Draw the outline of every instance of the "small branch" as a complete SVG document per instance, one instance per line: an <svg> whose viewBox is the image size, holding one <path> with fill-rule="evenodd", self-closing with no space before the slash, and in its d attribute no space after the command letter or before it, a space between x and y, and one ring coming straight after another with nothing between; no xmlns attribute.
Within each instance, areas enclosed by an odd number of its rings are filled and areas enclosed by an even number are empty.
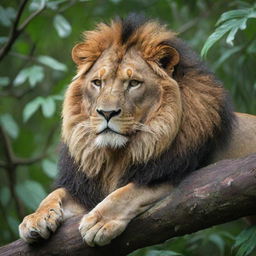
<svg viewBox="0 0 256 256"><path fill-rule="evenodd" d="M11 34L12 35L16 33L19 22L21 17L26 5L29 0L23 0L20 5L18 9L17 15L15 19L12 27Z"/></svg>
<svg viewBox="0 0 256 256"><path fill-rule="evenodd" d="M24 30L31 21L45 9L46 5L46 1L42 1L42 3L39 9L37 10L33 13L19 26L18 31L21 32Z"/></svg>
<svg viewBox="0 0 256 256"><path fill-rule="evenodd" d="M9 167L7 166L12 166L13 169L20 165L30 165L42 160L43 159L48 155L47 151L52 142L53 137L59 125L55 125L51 130L48 135L46 142L43 148L42 153L37 156L29 158L23 158L15 156L12 149L10 141L8 137L2 127L0 125L0 135L3 139L3 141L4 151L7 159L7 163L0 161L0 167L7 168Z"/></svg>
<svg viewBox="0 0 256 256"><path fill-rule="evenodd" d="M18 165L22 166L23 165L31 165L37 162L42 160L43 159L47 156L47 153L43 153L35 157L31 158L16 158L15 160L15 164Z"/></svg>
<svg viewBox="0 0 256 256"><path fill-rule="evenodd" d="M7 163L8 165L13 166L14 159L14 155L12 150L11 143L9 139L2 126L0 124L0 136L2 139L4 151L6 157Z"/></svg>
<svg viewBox="0 0 256 256"><path fill-rule="evenodd" d="M9 38L7 42L0 50L0 61L6 56L11 49L12 46L20 35L31 21L44 10L46 6L45 2L42 2L42 4L40 8L29 16L22 24L18 27L19 22L25 7L28 1L29 0L23 0L20 5L18 9L17 15L14 22L10 33Z"/></svg>
<svg viewBox="0 0 256 256"><path fill-rule="evenodd" d="M0 61L5 57L11 48L14 43L16 39L19 35L19 33L17 30L18 24L20 20L21 16L28 1L29 0L23 0L20 5L18 9L17 14L12 27L9 38L7 42L4 46L0 51Z"/></svg>
<svg viewBox="0 0 256 256"><path fill-rule="evenodd" d="M7 135L1 125L0 127L0 136L3 142L3 147L6 158L6 162L4 168L6 172L6 175L8 179L10 192L12 197L15 202L16 211L19 218L20 219L22 219L24 214L23 207L18 197L17 196L15 189L16 179L16 169L17 167L14 162L15 157L12 148L11 143Z"/></svg>
<svg viewBox="0 0 256 256"><path fill-rule="evenodd" d="M23 165L30 165L42 160L43 159L47 156L47 150L49 146L50 145L56 129L58 128L58 126L54 126L50 132L46 140L46 142L43 149L41 154L35 157L31 158L22 158L16 157L13 151L9 138L2 127L0 125L0 137L2 142L3 140L3 150L5 154L6 158L6 162L5 163L1 161L0 163L0 167L4 169L6 171L6 175L8 179L10 192L13 199L15 203L17 214L21 221L24 216L24 207L16 193L15 189L16 179L16 175L17 167Z"/></svg>
<svg viewBox="0 0 256 256"><path fill-rule="evenodd" d="M168 239L190 233L242 217L256 214L256 153L247 157L233 160L225 160L193 172L182 181L172 192L169 196L159 202L153 207L138 217L131 221L124 233L112 241L111 244L103 247L89 247L83 242L78 230L79 222L82 216L78 216L67 220L50 239L31 246L20 240L14 242L0 248L0 256L23 255L31 256L62 255L73 255L100 256L104 255L119 256L123 256L139 248L163 242Z"/></svg>

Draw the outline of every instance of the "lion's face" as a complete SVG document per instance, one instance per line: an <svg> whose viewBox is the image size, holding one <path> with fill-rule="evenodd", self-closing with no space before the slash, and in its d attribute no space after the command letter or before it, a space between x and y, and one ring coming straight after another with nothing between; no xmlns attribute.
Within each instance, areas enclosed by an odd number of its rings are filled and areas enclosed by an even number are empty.
<svg viewBox="0 0 256 256"><path fill-rule="evenodd" d="M86 74L83 87L83 94L86 111L89 115L91 128L91 132L96 135L95 141L96 147L110 147L114 148L124 146L129 140L133 134L145 127L148 120L152 113L158 110L161 103L161 88L159 84L159 77L152 72L152 70L135 49L128 51L119 63L118 56L115 49L109 49L99 58L87 74Z"/></svg>
<svg viewBox="0 0 256 256"><path fill-rule="evenodd" d="M225 117L225 103L226 95L222 87L194 56L176 37L174 33L158 22L150 21L131 27L130 20L128 23L117 19L109 24L99 23L95 30L85 32L83 41L75 46L72 51L72 57L77 66L77 74L66 91L63 107L62 140L68 147L71 156L88 177L94 177L101 173L104 177L105 183L115 185L119 177L132 165L147 163L151 160L156 160L161 154L169 149L174 154L169 156L175 160L173 164L179 166L178 157L184 158L181 166L190 166L186 156L192 157L201 147L219 132L218 128ZM124 146L123 150L114 150Z"/></svg>
<svg viewBox="0 0 256 256"><path fill-rule="evenodd" d="M86 32L84 42L77 44L72 51L72 57L78 68L78 72L66 93L63 108L63 115L62 136L63 140L68 146L71 155L84 171L85 169L88 176L95 176L103 167L112 171L115 157L122 159L123 167L119 164L118 170L125 170L129 164L146 162L153 157L159 156L174 140L179 130L182 116L182 104L180 87L172 76L173 69L179 62L179 54L176 49L169 45L168 40L175 35L156 23L147 23L128 38L122 37L123 30L121 22L115 22L110 25L99 24L96 30ZM113 150L123 146L125 150Z"/></svg>

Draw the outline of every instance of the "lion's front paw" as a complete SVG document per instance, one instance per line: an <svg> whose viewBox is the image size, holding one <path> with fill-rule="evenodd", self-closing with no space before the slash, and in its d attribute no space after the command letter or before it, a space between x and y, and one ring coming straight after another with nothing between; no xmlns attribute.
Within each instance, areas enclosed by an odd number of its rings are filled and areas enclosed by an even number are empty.
<svg viewBox="0 0 256 256"><path fill-rule="evenodd" d="M99 211L95 209L88 214L84 215L80 223L79 229L82 236L82 237L89 246L93 246L97 245L102 246L110 243L112 239L116 237L124 231L128 223L127 221L119 219L109 218L106 216L104 217Z"/></svg>
<svg viewBox="0 0 256 256"><path fill-rule="evenodd" d="M56 208L51 208L47 209L47 208L29 215L24 218L22 223L19 226L19 231L20 237L24 240L29 243L33 243L41 238L45 239L49 238L51 232L54 232L62 221L62 211L60 207L54 207Z"/></svg>

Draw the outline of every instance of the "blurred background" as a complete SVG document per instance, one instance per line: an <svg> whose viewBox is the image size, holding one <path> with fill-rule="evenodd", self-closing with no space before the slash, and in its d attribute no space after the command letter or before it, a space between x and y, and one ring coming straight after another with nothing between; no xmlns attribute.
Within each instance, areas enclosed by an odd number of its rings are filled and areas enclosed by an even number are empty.
<svg viewBox="0 0 256 256"><path fill-rule="evenodd" d="M117 15L124 16L131 12L143 13L147 16L159 19L168 24L169 28L177 32L197 53L201 55L232 95L236 111L256 114L256 1L242 1L198 0L192 1L178 0L12 0L1 0L0 5L0 231L0 246L18 238L18 225L24 216L35 210L40 202L51 190L51 185L57 172L56 168L61 119L61 106L64 92L75 73L76 68L71 59L71 49L81 38L82 31L92 29L97 22L109 20ZM256 255L254 248L256 244L256 228L247 228L245 221L239 220L179 238L173 239L162 244L134 252L133 256L182 255L197 256Z"/></svg>

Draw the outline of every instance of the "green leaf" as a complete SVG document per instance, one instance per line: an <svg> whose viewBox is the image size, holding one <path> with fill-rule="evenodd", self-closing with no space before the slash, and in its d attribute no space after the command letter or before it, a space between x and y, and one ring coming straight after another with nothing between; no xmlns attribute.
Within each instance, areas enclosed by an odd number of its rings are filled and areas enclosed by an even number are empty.
<svg viewBox="0 0 256 256"><path fill-rule="evenodd" d="M35 11L41 8L48 0L32 0L31 5L30 3L29 10L31 11Z"/></svg>
<svg viewBox="0 0 256 256"><path fill-rule="evenodd" d="M250 18L256 18L256 12L255 8L246 8L248 9L233 10L222 14L221 17L216 24L217 26L220 25L208 38L205 43L201 51L201 56L205 57L210 48L222 37L227 33L228 33L228 35L226 41L229 45L233 46L233 41L239 29L243 31L246 27L247 20Z"/></svg>
<svg viewBox="0 0 256 256"><path fill-rule="evenodd" d="M48 97L44 99L43 100L41 104L42 104L42 111L44 116L46 117L50 117L54 114L56 109L55 102L52 97Z"/></svg>
<svg viewBox="0 0 256 256"><path fill-rule="evenodd" d="M7 42L8 41L8 37L1 36L0 39L0 44L3 44Z"/></svg>
<svg viewBox="0 0 256 256"><path fill-rule="evenodd" d="M66 71L67 69L66 65L65 65L62 63L49 56L40 56L37 58L39 62L53 69L61 71Z"/></svg>
<svg viewBox="0 0 256 256"><path fill-rule="evenodd" d="M236 254L236 256L246 256L250 254L256 247L256 242L255 244L256 238L256 226L252 226L248 228L247 228L240 233L237 237L234 245L233 248L234 249L238 248L238 250Z"/></svg>
<svg viewBox="0 0 256 256"><path fill-rule="evenodd" d="M23 120L24 122L28 121L29 118L38 110L40 106L43 101L43 98L42 97L38 97L28 103L26 105L23 111Z"/></svg>
<svg viewBox="0 0 256 256"><path fill-rule="evenodd" d="M65 2L67 2L67 0L57 0L55 1L51 1L47 2L47 7L53 10L57 10L59 7L59 5Z"/></svg>
<svg viewBox="0 0 256 256"><path fill-rule="evenodd" d="M71 26L67 20L61 15L59 14L54 17L53 24L57 32L60 37L64 38L70 35L72 29Z"/></svg>
<svg viewBox="0 0 256 256"><path fill-rule="evenodd" d="M225 242L221 236L217 234L211 234L209 237L209 241L210 241L215 244L218 248L220 252L220 256L224 255L225 249Z"/></svg>
<svg viewBox="0 0 256 256"><path fill-rule="evenodd" d="M182 256L182 254L172 251L168 250L169 251L165 250L151 250L144 254L146 256Z"/></svg>
<svg viewBox="0 0 256 256"><path fill-rule="evenodd" d="M240 27L235 27L233 28L232 28L227 37L226 42L228 44L231 46L233 46L233 41L237 32L239 28Z"/></svg>
<svg viewBox="0 0 256 256"><path fill-rule="evenodd" d="M217 21L216 26L221 25L219 24L229 19L242 18L243 18L248 15L251 11L253 9L249 8L245 8L247 9L241 9L228 11L222 14L219 20Z"/></svg>
<svg viewBox="0 0 256 256"><path fill-rule="evenodd" d="M13 7L3 8L1 5L0 7L0 24L1 24L6 27L8 27L12 25L12 20L16 17L16 13L15 9L11 8Z"/></svg>
<svg viewBox="0 0 256 256"><path fill-rule="evenodd" d="M206 41L201 51L201 56L206 56L206 55L209 50L213 45L214 44L230 30L233 26L233 20L232 22L226 23L225 23L216 29L215 32L210 35Z"/></svg>
<svg viewBox="0 0 256 256"><path fill-rule="evenodd" d="M27 69L24 69L20 71L16 77L13 83L14 83L14 86L18 86L22 84L26 81L28 77L28 73Z"/></svg>
<svg viewBox="0 0 256 256"><path fill-rule="evenodd" d="M244 19L234 20L233 23L233 27L229 33L226 40L227 44L231 45L232 47L233 45L233 41L237 32L239 29L243 30L247 27L246 26L247 19L246 18Z"/></svg>
<svg viewBox="0 0 256 256"><path fill-rule="evenodd" d="M34 87L37 83L42 81L44 77L44 72L43 67L35 65L28 68L26 68L20 71L14 81L14 85L17 86L21 85L22 84L27 80L29 81L31 87Z"/></svg>
<svg viewBox="0 0 256 256"><path fill-rule="evenodd" d="M55 162L45 159L44 161L43 159L42 166L43 170L47 176L49 176L51 178L55 178L57 175L57 164Z"/></svg>
<svg viewBox="0 0 256 256"><path fill-rule="evenodd" d="M42 67L40 66L32 66L29 71L29 78L28 76L29 82L31 87L34 87L37 83L42 81L44 77L44 72Z"/></svg>
<svg viewBox="0 0 256 256"><path fill-rule="evenodd" d="M10 114L5 114L0 116L0 123L3 127L4 129L9 135L11 137L14 139L18 137L19 133L19 128L17 124L13 118Z"/></svg>
<svg viewBox="0 0 256 256"><path fill-rule="evenodd" d="M58 100L63 101L64 97L63 95L54 95L50 96L55 100Z"/></svg>
<svg viewBox="0 0 256 256"><path fill-rule="evenodd" d="M10 81L9 77L0 77L0 86L4 86L3 87L8 85L10 82Z"/></svg>
<svg viewBox="0 0 256 256"><path fill-rule="evenodd" d="M40 183L30 180L26 180L25 182L17 185L16 188L16 192L19 197L23 202L26 206L32 210L35 210L43 199L46 197L46 193L44 189Z"/></svg>

